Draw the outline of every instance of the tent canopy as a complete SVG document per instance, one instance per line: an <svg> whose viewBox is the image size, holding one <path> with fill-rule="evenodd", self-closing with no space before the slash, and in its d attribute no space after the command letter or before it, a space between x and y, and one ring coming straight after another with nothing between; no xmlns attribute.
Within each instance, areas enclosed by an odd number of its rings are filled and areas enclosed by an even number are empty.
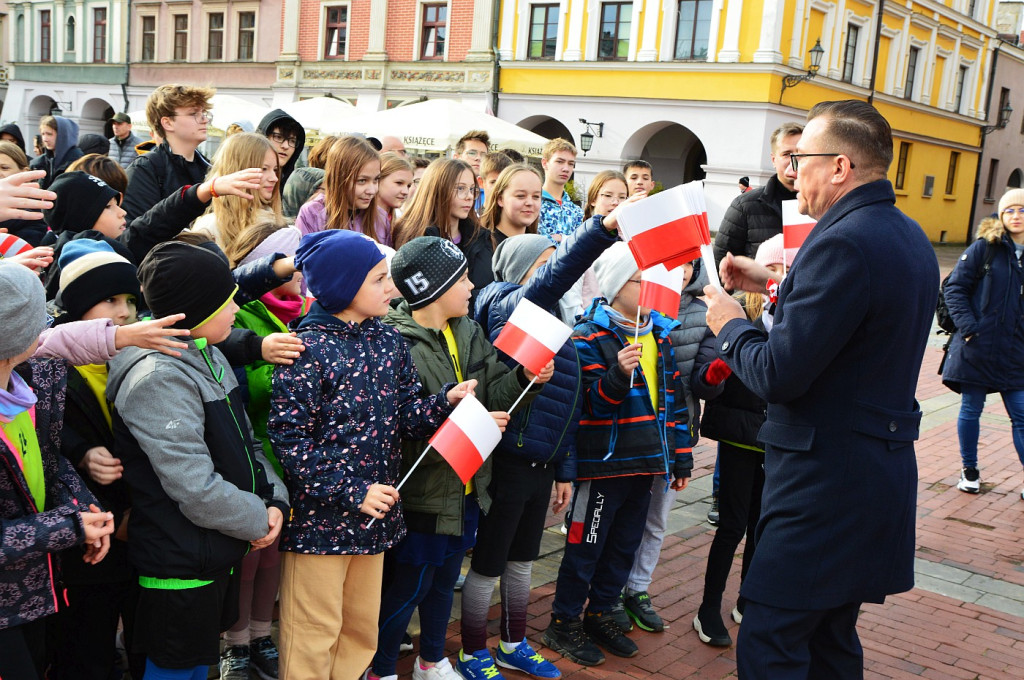
<svg viewBox="0 0 1024 680"><path fill-rule="evenodd" d="M344 121L356 115L356 108L347 102L331 97L322 96L292 102L279 107L296 120L307 130L320 130L340 124L344 125Z"/></svg>

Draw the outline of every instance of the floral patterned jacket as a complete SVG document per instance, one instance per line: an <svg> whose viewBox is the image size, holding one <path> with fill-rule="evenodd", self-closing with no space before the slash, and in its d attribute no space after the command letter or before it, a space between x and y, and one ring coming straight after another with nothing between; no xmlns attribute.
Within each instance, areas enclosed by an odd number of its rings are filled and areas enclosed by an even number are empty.
<svg viewBox="0 0 1024 680"><path fill-rule="evenodd" d="M311 554L376 554L393 547L406 533L400 502L370 528L371 517L358 511L371 483L394 485L398 483L401 438L424 439L432 435L452 410L445 396L454 384L446 385L436 396L420 399L421 384L404 338L397 331L374 317L360 324L342 322L314 303L309 314L298 323L298 336L307 349L292 366L278 366L273 376L268 433L274 452L283 469L291 503L291 514L282 532L281 551Z"/></svg>
<svg viewBox="0 0 1024 680"><path fill-rule="evenodd" d="M44 512L37 512L24 476L13 452L0 440L0 629L11 628L55 613L59 587L59 567L56 553L80 544L85 540L79 513L91 503L98 503L69 462L60 453L60 436L63 422L67 375L65 362L57 360L31 360L17 370L36 393L36 430L42 455L46 492Z"/></svg>

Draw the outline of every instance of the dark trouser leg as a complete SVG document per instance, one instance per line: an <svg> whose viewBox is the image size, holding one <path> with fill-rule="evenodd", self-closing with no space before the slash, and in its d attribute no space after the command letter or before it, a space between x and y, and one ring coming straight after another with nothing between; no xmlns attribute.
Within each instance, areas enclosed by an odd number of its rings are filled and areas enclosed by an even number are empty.
<svg viewBox="0 0 1024 680"><path fill-rule="evenodd" d="M642 538L651 499L651 476L634 476L616 479L617 497L610 495L610 500L616 500L608 536L600 555L591 582L587 611L606 612L611 610L626 583Z"/></svg>

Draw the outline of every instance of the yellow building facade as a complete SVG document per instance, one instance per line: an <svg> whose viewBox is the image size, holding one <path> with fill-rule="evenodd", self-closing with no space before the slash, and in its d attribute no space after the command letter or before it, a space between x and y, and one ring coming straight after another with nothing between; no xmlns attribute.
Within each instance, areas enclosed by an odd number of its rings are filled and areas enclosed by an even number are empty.
<svg viewBox="0 0 1024 680"><path fill-rule="evenodd" d="M981 137L989 107L991 69L997 43L993 28L995 0L912 0L900 2L851 0L639 0L633 2L590 0L504 0L500 9L498 48L501 61L499 115L548 136L567 135L577 142L587 123L605 123L590 152L577 163L581 180L630 158L645 158L665 185L704 178L709 200L709 216L714 226L736 194L738 178L748 175L755 186L772 176L767 137L782 122L803 119L808 109L819 101L852 98L871 100L894 128L894 160L890 173L901 209L920 223L933 242L966 240ZM820 64L814 77L785 88L784 77L807 75L812 62L812 48L820 42Z"/></svg>

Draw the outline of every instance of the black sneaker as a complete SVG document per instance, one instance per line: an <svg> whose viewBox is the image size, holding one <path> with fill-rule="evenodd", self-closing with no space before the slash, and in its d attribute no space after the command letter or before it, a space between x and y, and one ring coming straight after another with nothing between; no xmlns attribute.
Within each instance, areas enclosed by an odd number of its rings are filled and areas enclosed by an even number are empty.
<svg viewBox="0 0 1024 680"><path fill-rule="evenodd" d="M583 666L596 666L605 662L605 656L584 631L583 624L578 618L568 619L560 619L552 615L551 623L544 633L543 638L545 645L572 661Z"/></svg>
<svg viewBox="0 0 1024 680"><path fill-rule="evenodd" d="M250 676L250 648L246 645L235 645L225 647L221 654L219 666L221 680L249 680Z"/></svg>
<svg viewBox="0 0 1024 680"><path fill-rule="evenodd" d="M265 636L251 640L249 648L250 668L263 680L278 680L279 653L277 647L269 636Z"/></svg>
<svg viewBox="0 0 1024 680"><path fill-rule="evenodd" d="M648 593L644 591L635 594L625 596L624 601L625 610L638 627L647 632L664 632L664 623L653 607Z"/></svg>
<svg viewBox="0 0 1024 680"><path fill-rule="evenodd" d="M718 611L701 608L693 621L693 625L698 634L701 641L712 646L727 647L732 645L732 639Z"/></svg>
<svg viewBox="0 0 1024 680"><path fill-rule="evenodd" d="M707 515L707 522L713 526L718 526L720 517L719 508L719 502L717 496L712 496L712 505Z"/></svg>
<svg viewBox="0 0 1024 680"><path fill-rule="evenodd" d="M638 652L638 646L624 634L611 616L609 612L587 612L584 617L583 628L587 635L600 646L614 655L627 658L635 656Z"/></svg>
<svg viewBox="0 0 1024 680"><path fill-rule="evenodd" d="M962 469L960 479L957 485L958 489L966 493L977 494L980 490L980 475L979 470L975 467L966 467Z"/></svg>
<svg viewBox="0 0 1024 680"><path fill-rule="evenodd" d="M623 598L623 594L620 593L619 597L613 606L611 612L612 617L621 630L625 633L632 631L633 627L633 623L626 611Z"/></svg>

